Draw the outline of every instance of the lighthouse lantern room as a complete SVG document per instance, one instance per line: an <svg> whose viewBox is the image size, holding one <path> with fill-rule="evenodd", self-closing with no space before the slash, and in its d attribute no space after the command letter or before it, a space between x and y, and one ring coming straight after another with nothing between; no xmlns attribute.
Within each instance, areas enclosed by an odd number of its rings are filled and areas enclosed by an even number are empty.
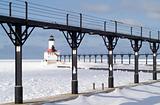
<svg viewBox="0 0 160 105"><path fill-rule="evenodd" d="M58 58L58 57L60 54L55 48L55 44L54 46L55 42L54 36L51 35L48 41L48 47L47 51L44 52L44 62L45 60L48 64L57 62Z"/></svg>

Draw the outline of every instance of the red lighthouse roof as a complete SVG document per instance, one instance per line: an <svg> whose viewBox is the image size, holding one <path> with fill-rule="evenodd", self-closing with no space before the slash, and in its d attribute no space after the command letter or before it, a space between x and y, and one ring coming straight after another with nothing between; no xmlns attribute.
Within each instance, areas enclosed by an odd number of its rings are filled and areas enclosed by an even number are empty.
<svg viewBox="0 0 160 105"><path fill-rule="evenodd" d="M53 45L52 48L53 49L48 49L47 52L56 52L57 51Z"/></svg>

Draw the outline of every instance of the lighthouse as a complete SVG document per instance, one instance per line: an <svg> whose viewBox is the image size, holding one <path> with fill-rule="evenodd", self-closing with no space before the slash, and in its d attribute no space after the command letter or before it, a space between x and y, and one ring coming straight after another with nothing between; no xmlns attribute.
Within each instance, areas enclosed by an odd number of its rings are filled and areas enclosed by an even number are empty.
<svg viewBox="0 0 160 105"><path fill-rule="evenodd" d="M55 45L55 41L54 36L51 35L49 38L48 43L48 48L44 53L44 61L48 63L48 64L55 63L57 62L58 56L61 54L56 50Z"/></svg>
<svg viewBox="0 0 160 105"><path fill-rule="evenodd" d="M56 51L55 46L54 47L55 40L53 36L51 35L48 41L48 52L52 52Z"/></svg>

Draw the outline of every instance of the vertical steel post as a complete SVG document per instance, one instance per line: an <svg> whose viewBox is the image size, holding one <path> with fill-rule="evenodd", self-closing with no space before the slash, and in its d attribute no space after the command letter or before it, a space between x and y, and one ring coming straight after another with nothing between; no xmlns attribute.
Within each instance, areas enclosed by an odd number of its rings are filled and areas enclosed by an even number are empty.
<svg viewBox="0 0 160 105"><path fill-rule="evenodd" d="M77 48L72 48L72 94L77 94L78 92L78 86L77 73Z"/></svg>
<svg viewBox="0 0 160 105"><path fill-rule="evenodd" d="M22 104L23 102L23 94L22 79L22 46L20 42L19 42L17 38L16 37L15 50L15 104ZM15 28L16 33L20 36L22 32L22 27L18 25L16 25Z"/></svg>
<svg viewBox="0 0 160 105"><path fill-rule="evenodd" d="M72 57L72 74L71 89L71 93L74 94L78 94L78 82L77 73L78 75L77 70L77 57L78 59L77 54L77 50L81 42L84 37L85 33L78 32L74 31L67 31L67 33L66 35L64 31L62 31L68 43L72 50L71 49Z"/></svg>
<svg viewBox="0 0 160 105"><path fill-rule="evenodd" d="M109 88L113 88L114 87L114 83L113 72L113 50L111 49L109 49L108 54L109 54L108 59L108 64L109 72L108 85ZM109 46L112 46L112 42L109 42Z"/></svg>
<svg viewBox="0 0 160 105"><path fill-rule="evenodd" d="M149 31L149 36L151 39L151 31Z"/></svg>
<svg viewBox="0 0 160 105"><path fill-rule="evenodd" d="M157 69L156 71L157 67L156 69L157 63L156 61L157 57L157 53L155 51L153 54L153 80L157 80Z"/></svg>
<svg viewBox="0 0 160 105"><path fill-rule="evenodd" d="M26 24L26 35L28 35L28 24L27 26L28 20L28 3L29 2L25 1L25 7L26 5L25 12Z"/></svg>
<svg viewBox="0 0 160 105"><path fill-rule="evenodd" d="M26 5L25 12L25 17L27 21L28 19L28 3L29 2L25 1L25 7Z"/></svg>
<svg viewBox="0 0 160 105"><path fill-rule="evenodd" d="M116 64L116 54L112 55L114 56L114 64Z"/></svg>
<svg viewBox="0 0 160 105"><path fill-rule="evenodd" d="M95 55L95 63L97 63L97 55Z"/></svg>
<svg viewBox="0 0 160 105"><path fill-rule="evenodd" d="M12 14L12 2L9 2L9 15L11 18ZM12 33L10 28L10 35Z"/></svg>
<svg viewBox="0 0 160 105"><path fill-rule="evenodd" d="M156 43L153 43L153 49L152 47L153 57L153 80L157 80L157 70L156 72L157 67L156 69L157 64L156 60L157 56L157 51L159 47L159 44L157 48Z"/></svg>
<svg viewBox="0 0 160 105"><path fill-rule="evenodd" d="M80 28L82 28L82 14L80 12Z"/></svg>
<svg viewBox="0 0 160 105"><path fill-rule="evenodd" d="M102 90L104 90L104 83L102 83Z"/></svg>
<svg viewBox="0 0 160 105"><path fill-rule="evenodd" d="M85 55L83 55L84 57L84 63L85 61Z"/></svg>
<svg viewBox="0 0 160 105"><path fill-rule="evenodd" d="M138 52L135 52L135 70L134 79L134 83L139 83L139 79L138 66Z"/></svg>
<svg viewBox="0 0 160 105"><path fill-rule="evenodd" d="M145 54L146 60L146 66L148 63L148 54Z"/></svg>
<svg viewBox="0 0 160 105"><path fill-rule="evenodd" d="M134 40L134 41L134 45L132 41L133 41L133 40L130 41L131 43L131 45L134 51L134 63L135 61L134 66L134 70L135 68L134 75L134 83L139 83L139 73L138 68L139 64L138 66L139 60L139 54L138 53L140 49L142 46L142 41L140 40ZM140 43L139 44L139 42L140 42Z"/></svg>
<svg viewBox="0 0 160 105"><path fill-rule="evenodd" d="M69 23L69 14L67 14L66 17L66 24L68 27Z"/></svg>
<svg viewBox="0 0 160 105"><path fill-rule="evenodd" d="M99 55L101 56L101 63L103 63L103 55Z"/></svg>
<svg viewBox="0 0 160 105"><path fill-rule="evenodd" d="M158 31L158 40L160 40L160 31Z"/></svg>
<svg viewBox="0 0 160 105"><path fill-rule="evenodd" d="M89 62L91 62L91 55L89 55Z"/></svg>
<svg viewBox="0 0 160 105"><path fill-rule="evenodd" d="M95 83L93 83L93 90L95 90Z"/></svg>
<svg viewBox="0 0 160 105"><path fill-rule="evenodd" d="M159 42L157 46L157 43L153 42L155 43L150 43L150 49L152 50L153 56L153 80L157 80L157 69L156 71L157 67L156 69L157 63L156 61L157 57L157 52L159 48Z"/></svg>
<svg viewBox="0 0 160 105"><path fill-rule="evenodd" d="M104 31L106 31L106 21L104 21Z"/></svg>
<svg viewBox="0 0 160 105"><path fill-rule="evenodd" d="M131 32L131 36L133 34L132 31L133 31L133 27L130 28Z"/></svg>
<svg viewBox="0 0 160 105"><path fill-rule="evenodd" d="M141 36L142 38L143 31L141 26Z"/></svg>
<svg viewBox="0 0 160 105"><path fill-rule="evenodd" d="M108 57L108 68L109 72L108 81L108 88L113 88L114 87L114 83L113 70L113 50L117 44L118 38L116 37L110 37L102 36L103 39L106 47L107 47L108 51L108 55L107 53Z"/></svg>
<svg viewBox="0 0 160 105"><path fill-rule="evenodd" d="M139 55L138 52L137 48L138 50L138 42L139 41L135 40L135 68L134 79L134 83L139 83L139 75L138 68L138 64L139 60L138 62Z"/></svg>
<svg viewBox="0 0 160 105"><path fill-rule="evenodd" d="M117 33L117 29L118 29L117 25L117 21L115 21L115 33Z"/></svg>
<svg viewBox="0 0 160 105"><path fill-rule="evenodd" d="M114 54L114 64L116 64L116 54Z"/></svg>
<svg viewBox="0 0 160 105"><path fill-rule="evenodd" d="M64 62L66 62L66 55L64 55Z"/></svg>
<svg viewBox="0 0 160 105"><path fill-rule="evenodd" d="M70 61L70 54L69 56L69 63Z"/></svg>
<svg viewBox="0 0 160 105"><path fill-rule="evenodd" d="M78 86L77 73L77 43L76 32L73 32L71 38L72 36L72 94L78 94Z"/></svg>
<svg viewBox="0 0 160 105"><path fill-rule="evenodd" d="M121 54L121 64L123 64L123 54Z"/></svg>
<svg viewBox="0 0 160 105"><path fill-rule="evenodd" d="M12 2L9 2L9 16L12 16Z"/></svg>
<svg viewBox="0 0 160 105"><path fill-rule="evenodd" d="M131 54L128 54L129 60L129 64L131 64Z"/></svg>

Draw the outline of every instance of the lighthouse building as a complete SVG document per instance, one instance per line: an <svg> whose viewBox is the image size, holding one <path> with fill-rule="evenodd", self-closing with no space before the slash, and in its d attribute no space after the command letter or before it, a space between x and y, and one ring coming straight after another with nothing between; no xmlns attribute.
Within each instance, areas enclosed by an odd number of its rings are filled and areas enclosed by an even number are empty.
<svg viewBox="0 0 160 105"><path fill-rule="evenodd" d="M51 35L48 41L48 47L47 51L44 52L44 62L45 60L48 64L57 62L58 58L58 57L60 54L55 48L55 40L53 36Z"/></svg>

